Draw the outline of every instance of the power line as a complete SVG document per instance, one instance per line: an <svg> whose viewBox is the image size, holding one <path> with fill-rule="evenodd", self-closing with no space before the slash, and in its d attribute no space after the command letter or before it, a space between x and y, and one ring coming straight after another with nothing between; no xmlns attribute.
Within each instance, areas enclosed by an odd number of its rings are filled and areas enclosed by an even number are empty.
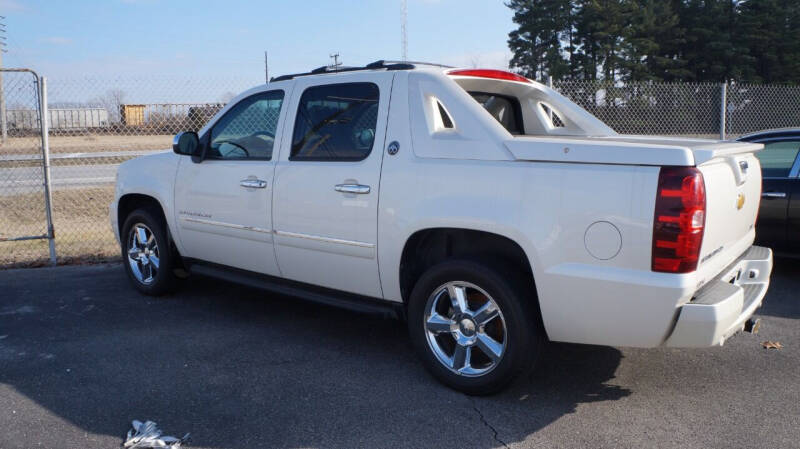
<svg viewBox="0 0 800 449"><path fill-rule="evenodd" d="M330 66L334 71L337 71L339 66L343 65L342 64L339 60L340 55L338 52L334 54L330 54L329 57L333 59L334 63Z"/></svg>
<svg viewBox="0 0 800 449"><path fill-rule="evenodd" d="M407 28L407 0L402 0L401 5L401 56L403 61L408 61L408 55Z"/></svg>

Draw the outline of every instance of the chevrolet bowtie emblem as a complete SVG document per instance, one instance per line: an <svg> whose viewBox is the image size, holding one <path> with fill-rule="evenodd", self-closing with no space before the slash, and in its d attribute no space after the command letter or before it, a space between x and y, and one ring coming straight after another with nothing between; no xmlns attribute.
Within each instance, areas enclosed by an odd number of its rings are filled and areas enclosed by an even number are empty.
<svg viewBox="0 0 800 449"><path fill-rule="evenodd" d="M737 210L741 210L745 202L745 198L744 194L740 193L739 193L737 198L736 207L737 205Z"/></svg>

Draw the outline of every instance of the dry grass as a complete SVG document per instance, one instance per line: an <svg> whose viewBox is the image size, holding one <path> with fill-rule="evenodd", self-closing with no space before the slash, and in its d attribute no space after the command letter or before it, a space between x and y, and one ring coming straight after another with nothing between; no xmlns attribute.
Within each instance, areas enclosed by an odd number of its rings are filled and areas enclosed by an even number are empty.
<svg viewBox="0 0 800 449"><path fill-rule="evenodd" d="M69 136L53 135L49 136L49 146L52 153L97 152L116 151L161 150L171 148L173 136L169 135L90 135ZM5 144L0 145L0 154L39 154L41 147L41 141L39 137L33 136L29 137L10 137Z"/></svg>
<svg viewBox="0 0 800 449"><path fill-rule="evenodd" d="M53 191L53 213L56 247L59 263L102 261L117 258L119 254L118 246L112 233L108 218L108 206L113 199L113 186L92 188L66 189ZM24 235L38 235L46 233L43 193L29 193L9 196L0 196L0 239ZM48 259L48 241L40 240L9 242L0 242L0 267L34 266L46 263Z"/></svg>

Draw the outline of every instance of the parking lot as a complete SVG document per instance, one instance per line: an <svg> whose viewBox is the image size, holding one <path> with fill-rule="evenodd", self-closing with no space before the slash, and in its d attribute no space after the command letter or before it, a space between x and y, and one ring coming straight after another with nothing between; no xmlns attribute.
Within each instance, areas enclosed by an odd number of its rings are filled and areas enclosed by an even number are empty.
<svg viewBox="0 0 800 449"><path fill-rule="evenodd" d="M737 334L722 347L694 350L660 348L651 350L558 344L550 344L538 369L499 395L478 398L465 396L438 385L415 359L402 322L329 308L206 279L194 278L180 294L162 299L143 298L130 287L119 264L0 271L0 448L118 448L133 419L156 421L167 435L191 434L190 447L229 448L282 447L687 447L798 447L800 439L800 297L800 262L777 258L772 287L759 314L763 321L759 335ZM763 349L762 341L780 341L783 349Z"/></svg>

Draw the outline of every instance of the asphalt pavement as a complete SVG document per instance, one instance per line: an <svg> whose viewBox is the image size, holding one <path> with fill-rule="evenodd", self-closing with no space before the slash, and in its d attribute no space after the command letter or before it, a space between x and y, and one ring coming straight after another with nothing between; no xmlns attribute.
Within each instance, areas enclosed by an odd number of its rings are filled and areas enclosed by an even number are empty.
<svg viewBox="0 0 800 449"><path fill-rule="evenodd" d="M51 184L54 189L65 187L90 187L113 184L119 163L114 164L78 165L51 165ZM14 195L24 193L42 192L43 176L41 167L33 166L30 167L0 168L0 195Z"/></svg>
<svg viewBox="0 0 800 449"><path fill-rule="evenodd" d="M191 432L190 447L221 448L302 447L359 447L456 448L531 447L800 448L800 261L777 260L772 286L758 315L763 319L759 334L737 334L721 347L702 349L635 349L550 343L538 368L501 393L490 397L469 397L441 386L425 372L413 353L403 323L391 319L349 312L207 279L191 278L180 294L160 299L143 297L130 287L120 264L0 271L0 448L117 448L134 419L156 421L166 434L180 436ZM762 341L780 341L782 349L763 349Z"/></svg>
<svg viewBox="0 0 800 449"><path fill-rule="evenodd" d="M93 187L110 184L115 181L116 173L121 159L160 153L165 150L141 150L139 151L114 151L92 152L58 153L51 155L51 185L54 189L76 187ZM42 168L38 165L24 166L0 166L0 196L38 192L42 190L43 178ZM0 163L40 161L41 155L37 154L9 155L0 153ZM64 165L63 161L74 162L74 165L70 163Z"/></svg>

